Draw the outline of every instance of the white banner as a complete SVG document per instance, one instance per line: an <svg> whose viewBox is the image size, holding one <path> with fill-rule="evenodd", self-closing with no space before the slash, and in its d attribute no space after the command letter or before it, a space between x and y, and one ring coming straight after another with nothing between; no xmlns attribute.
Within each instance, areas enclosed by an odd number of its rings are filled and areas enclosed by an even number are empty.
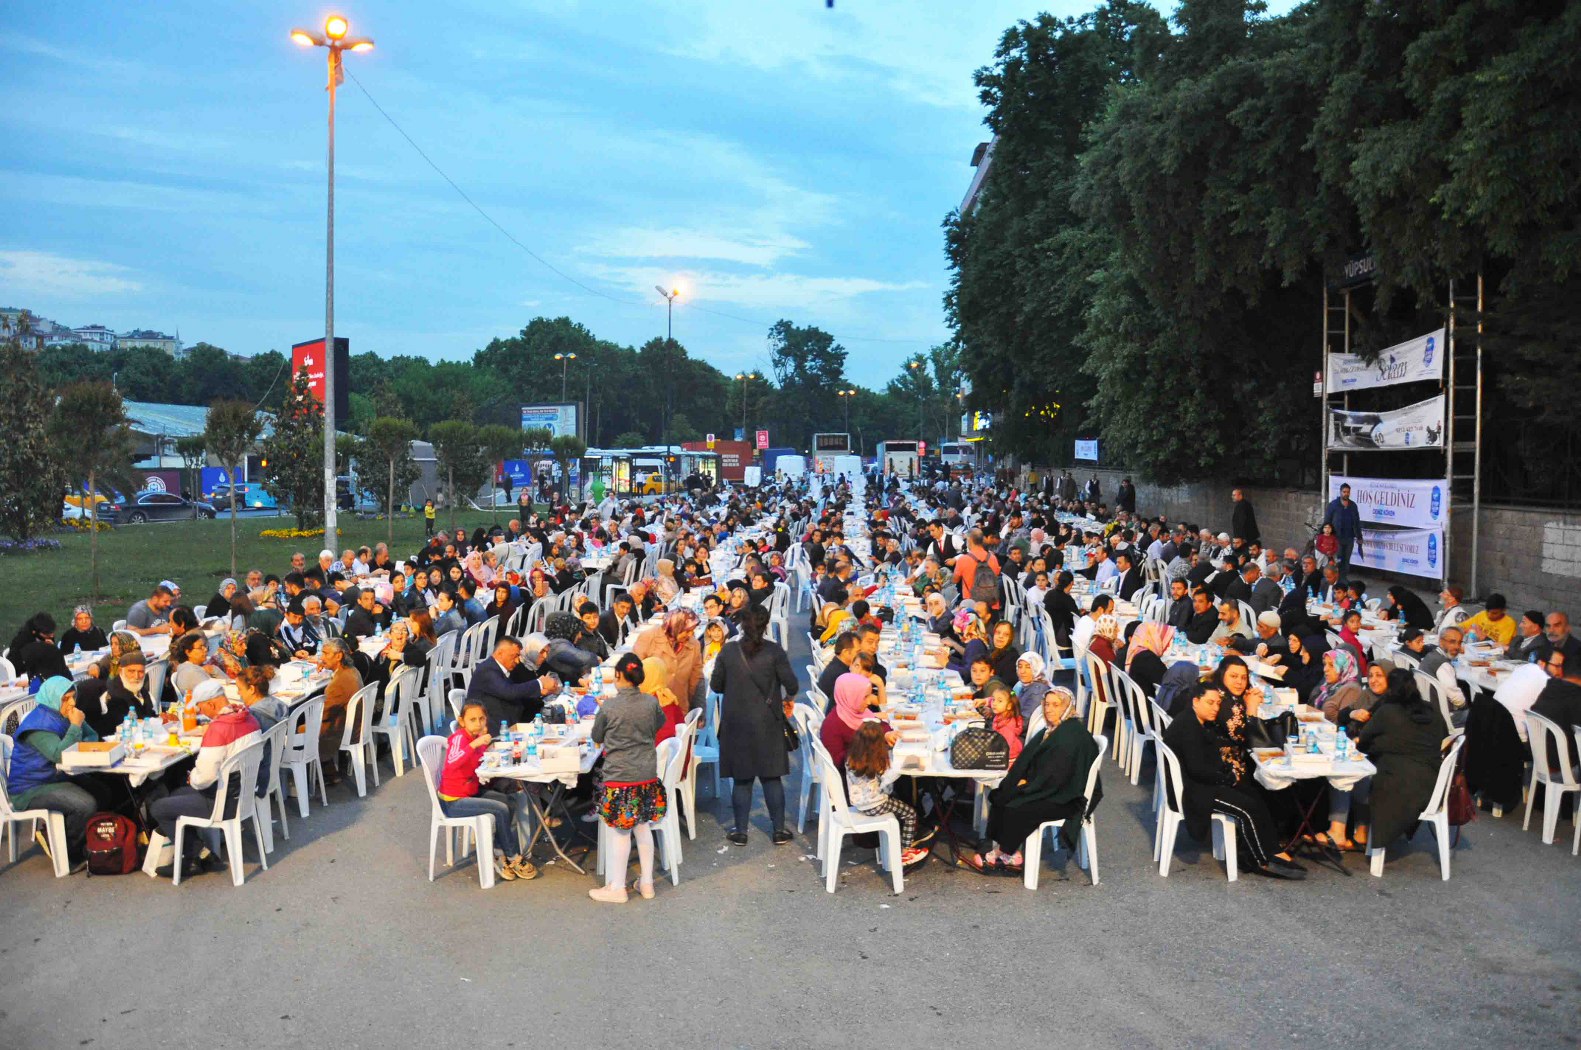
<svg viewBox="0 0 1581 1050"><path fill-rule="evenodd" d="M1077 439L1074 444L1074 459L1095 462L1099 459L1099 444L1097 439L1087 440Z"/></svg>
<svg viewBox="0 0 1581 1050"><path fill-rule="evenodd" d="M1363 552L1353 552L1351 566L1353 575L1359 568L1393 572L1440 580L1444 578L1443 567L1444 535L1442 529L1412 529L1390 530L1364 528L1362 540Z"/></svg>
<svg viewBox="0 0 1581 1050"><path fill-rule="evenodd" d="M1329 499L1337 498L1342 484L1351 486L1351 500L1357 504L1361 520L1365 523L1377 523L1416 528L1441 528L1448 516L1448 503L1443 480L1387 479L1331 475Z"/></svg>
<svg viewBox="0 0 1581 1050"><path fill-rule="evenodd" d="M1425 401L1399 409L1380 412L1348 411L1330 407L1329 412L1329 449L1393 450L1424 448L1442 448L1445 436L1445 397L1441 394Z"/></svg>
<svg viewBox="0 0 1581 1050"><path fill-rule="evenodd" d="M1446 345L1446 330L1440 329L1381 351L1375 360L1369 363L1358 355L1335 353L1329 354L1329 377L1325 388L1331 393L1427 380L1438 381L1442 380Z"/></svg>

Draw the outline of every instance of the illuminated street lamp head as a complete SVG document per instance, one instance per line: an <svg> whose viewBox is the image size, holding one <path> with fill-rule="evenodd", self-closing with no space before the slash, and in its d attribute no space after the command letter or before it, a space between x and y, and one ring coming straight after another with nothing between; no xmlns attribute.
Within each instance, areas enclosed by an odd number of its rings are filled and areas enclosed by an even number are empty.
<svg viewBox="0 0 1581 1050"><path fill-rule="evenodd" d="M324 38L318 34L301 28L294 28L290 34L292 40L302 46L323 46L326 42Z"/></svg>
<svg viewBox="0 0 1581 1050"><path fill-rule="evenodd" d="M577 356L574 352L569 354L563 353L555 353L553 360L573 360L577 358Z"/></svg>
<svg viewBox="0 0 1581 1050"><path fill-rule="evenodd" d="M373 40L366 38L359 38L354 40L346 41L343 45L346 49L358 53L365 53L373 50L375 45Z"/></svg>
<svg viewBox="0 0 1581 1050"><path fill-rule="evenodd" d="M325 21L325 35L332 40L339 41L343 39L349 30L349 23L344 17L337 15L331 15Z"/></svg>

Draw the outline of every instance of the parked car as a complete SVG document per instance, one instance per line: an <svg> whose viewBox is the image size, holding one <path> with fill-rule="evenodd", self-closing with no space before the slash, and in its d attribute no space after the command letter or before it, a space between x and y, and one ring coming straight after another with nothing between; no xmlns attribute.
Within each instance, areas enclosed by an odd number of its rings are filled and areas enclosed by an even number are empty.
<svg viewBox="0 0 1581 1050"><path fill-rule="evenodd" d="M89 518L87 495L83 493L74 493L65 495L61 517L66 521ZM99 492L96 501L97 505L96 516L100 521L113 524L117 521L120 505L104 494Z"/></svg>
<svg viewBox="0 0 1581 1050"><path fill-rule="evenodd" d="M154 491L140 493L122 509L121 518L130 523L139 523L153 521L191 520L195 517L210 519L216 518L216 508L210 503L189 500L171 493Z"/></svg>
<svg viewBox="0 0 1581 1050"><path fill-rule="evenodd" d="M235 485L237 506L239 510L244 509L254 510L259 509L273 510L278 509L278 502L259 483L245 483ZM232 485L228 483L216 484L212 492L208 494L208 500L217 510L228 511Z"/></svg>

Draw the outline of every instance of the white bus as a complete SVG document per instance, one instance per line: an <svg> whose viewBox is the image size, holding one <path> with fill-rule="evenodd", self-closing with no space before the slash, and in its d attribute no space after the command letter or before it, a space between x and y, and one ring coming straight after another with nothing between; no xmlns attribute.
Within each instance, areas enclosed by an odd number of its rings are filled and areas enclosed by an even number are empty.
<svg viewBox="0 0 1581 1050"><path fill-rule="evenodd" d="M914 441L887 441L878 443L876 454L877 465L885 477L892 475L900 477L911 478L916 476L919 468L919 442Z"/></svg>

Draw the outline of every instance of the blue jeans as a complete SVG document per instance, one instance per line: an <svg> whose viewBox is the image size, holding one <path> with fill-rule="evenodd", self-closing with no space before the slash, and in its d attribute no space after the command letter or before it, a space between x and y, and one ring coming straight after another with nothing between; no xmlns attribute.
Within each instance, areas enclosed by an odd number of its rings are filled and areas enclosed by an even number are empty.
<svg viewBox="0 0 1581 1050"><path fill-rule="evenodd" d="M447 817L469 817L485 815L494 817L495 845L508 857L514 857L520 854L521 850L516 821L518 810L527 804L523 797L519 806L516 799L498 792L484 790L474 797L451 800L440 799L440 807Z"/></svg>

